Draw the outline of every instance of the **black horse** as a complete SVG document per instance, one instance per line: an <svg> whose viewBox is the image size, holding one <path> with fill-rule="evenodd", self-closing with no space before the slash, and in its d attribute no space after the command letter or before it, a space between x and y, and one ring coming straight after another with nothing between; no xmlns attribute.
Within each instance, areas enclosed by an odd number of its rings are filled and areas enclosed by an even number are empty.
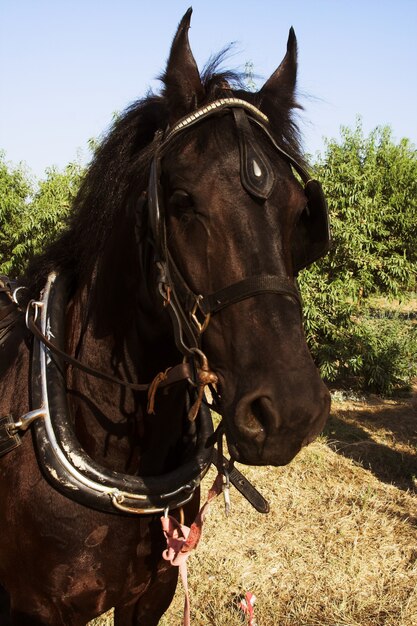
<svg viewBox="0 0 417 626"><path fill-rule="evenodd" d="M10 618L13 625L79 626L115 606L115 625L156 625L173 598L178 572L160 557L165 544L159 518L164 510L175 516L182 507L186 520L192 520L198 508L198 483L213 458L212 445L225 433L231 458L251 465L285 465L320 432L329 412L329 395L306 348L300 301L294 278L298 272L328 249L327 212L318 182L309 179L300 152L292 112L295 106L296 38L291 28L284 60L258 93L246 92L236 75L211 68L200 76L187 40L191 9L181 21L170 51L161 95L151 95L130 107L116 124L100 148L83 181L66 231L39 257L34 259L16 291L3 282L3 326L0 319L0 452L0 580L10 599ZM222 422L214 435L204 392L207 383Z"/></svg>

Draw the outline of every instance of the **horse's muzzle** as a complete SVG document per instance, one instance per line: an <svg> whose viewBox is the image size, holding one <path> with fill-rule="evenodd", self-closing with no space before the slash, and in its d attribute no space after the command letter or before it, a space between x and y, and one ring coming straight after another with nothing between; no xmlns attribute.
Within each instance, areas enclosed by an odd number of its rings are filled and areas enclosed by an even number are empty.
<svg viewBox="0 0 417 626"><path fill-rule="evenodd" d="M265 395L252 394L244 396L237 404L234 416L231 420L226 419L226 433L230 455L237 461L249 465L270 465L279 466L288 464L300 450L303 446L312 442L322 430L329 414L330 406L330 395L324 384L320 382L320 388L313 401L306 402L301 389L299 398L291 398L291 402L273 402L271 398Z"/></svg>

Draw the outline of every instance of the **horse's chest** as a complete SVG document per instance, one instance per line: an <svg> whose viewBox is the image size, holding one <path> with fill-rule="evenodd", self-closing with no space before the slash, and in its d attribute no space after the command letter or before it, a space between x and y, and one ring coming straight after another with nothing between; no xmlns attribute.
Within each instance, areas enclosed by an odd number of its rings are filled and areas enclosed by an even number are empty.
<svg viewBox="0 0 417 626"><path fill-rule="evenodd" d="M43 594L46 588L51 597L62 598L62 604L88 604L94 612L93 605L100 608L130 601L145 591L151 579L151 570L162 565L163 539L159 521L151 518L121 517L91 510L68 499L57 492L44 480L38 468L31 444L30 436L25 436L22 446L13 453L17 462L13 472L3 469L0 493L3 505L0 509L0 526L3 530L0 536L0 578L9 589L18 588L21 594Z"/></svg>

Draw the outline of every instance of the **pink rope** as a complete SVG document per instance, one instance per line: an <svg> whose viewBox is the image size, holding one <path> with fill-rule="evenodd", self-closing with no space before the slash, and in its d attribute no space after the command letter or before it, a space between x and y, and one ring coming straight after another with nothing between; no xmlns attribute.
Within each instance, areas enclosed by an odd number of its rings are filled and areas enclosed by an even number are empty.
<svg viewBox="0 0 417 626"><path fill-rule="evenodd" d="M197 546L201 538L203 523L211 501L222 492L223 478L222 474L218 474L208 494L207 499L197 515L196 519L190 527L181 524L173 517L168 515L161 518L162 527L167 543L167 549L163 551L162 557L171 563L171 565L178 567L185 593L183 622L184 626L190 626L190 603L188 585L187 566L186 562L191 553Z"/></svg>
<svg viewBox="0 0 417 626"><path fill-rule="evenodd" d="M243 598L240 603L240 607L244 613L248 616L248 626L257 626L255 619L254 608L253 609L256 599L255 595L250 592L246 592L244 600Z"/></svg>

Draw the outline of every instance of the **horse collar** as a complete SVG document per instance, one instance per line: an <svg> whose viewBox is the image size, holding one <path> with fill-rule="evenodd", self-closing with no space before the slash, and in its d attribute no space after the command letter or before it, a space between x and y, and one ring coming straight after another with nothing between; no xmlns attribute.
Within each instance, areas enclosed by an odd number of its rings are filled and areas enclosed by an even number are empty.
<svg viewBox="0 0 417 626"><path fill-rule="evenodd" d="M45 476L54 487L68 497L82 504L105 512L134 513L138 514L155 513L180 507L190 500L211 463L213 448L205 444L213 431L210 411L205 405L201 406L197 420L197 431L195 449L193 457L175 470L161 476L143 478L112 471L102 467L89 457L78 441L72 428L67 401L63 361L49 350L43 343L35 338L33 356L32 401L42 408L33 424L39 462ZM40 312L41 331L49 338L53 337L56 345L63 347L64 327L64 315L67 293L65 277L53 273L49 276L41 301L37 306Z"/></svg>

